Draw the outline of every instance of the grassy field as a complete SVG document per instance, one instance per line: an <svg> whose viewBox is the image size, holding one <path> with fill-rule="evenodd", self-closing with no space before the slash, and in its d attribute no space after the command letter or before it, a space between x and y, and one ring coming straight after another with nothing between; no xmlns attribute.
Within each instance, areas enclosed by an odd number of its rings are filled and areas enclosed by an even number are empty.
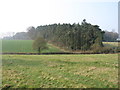
<svg viewBox="0 0 120 90"><path fill-rule="evenodd" d="M12 52L17 53L22 52L26 53L30 52L34 53L38 51L33 50L32 46L32 42L34 41L30 40L3 40L2 43L2 52ZM42 51L43 53L46 52L61 52L61 50L52 46L51 44L48 44L49 49L48 50L44 50Z"/></svg>
<svg viewBox="0 0 120 90"><path fill-rule="evenodd" d="M118 61L118 55L116 54L95 54L93 55L2 55L3 57L3 82L3 87L17 88L117 88L118 86Z"/></svg>
<svg viewBox="0 0 120 90"><path fill-rule="evenodd" d="M2 52L5 52L3 53L7 52L11 53L10 52L14 53L12 52L16 53L20 52L29 53L29 52L34 53L38 51L33 50L32 46L32 42L34 41L31 40L3 40L2 43ZM49 52L60 52L65 51L61 49L54 46L55 45L48 44L49 49L47 50L43 50L42 53ZM118 43L116 42L103 42L104 46L107 47L117 47L118 45Z"/></svg>
<svg viewBox="0 0 120 90"><path fill-rule="evenodd" d="M118 42L103 42L104 46L109 47L118 47Z"/></svg>

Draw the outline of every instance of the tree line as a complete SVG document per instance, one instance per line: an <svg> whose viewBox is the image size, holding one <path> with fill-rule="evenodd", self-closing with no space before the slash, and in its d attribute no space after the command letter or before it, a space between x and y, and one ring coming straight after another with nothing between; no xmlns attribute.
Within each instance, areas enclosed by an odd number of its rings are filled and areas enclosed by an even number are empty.
<svg viewBox="0 0 120 90"><path fill-rule="evenodd" d="M16 35L4 37L3 40L30 40L32 39L28 36L28 32L19 32L15 34ZM119 36L120 35L116 32L108 31L103 31L105 32L103 36L103 41L106 42L116 42L116 41ZM31 28L33 27L28 27ZM34 26L33 28L35 29ZM34 31L33 30L33 32L34 32ZM33 36L34 38L34 35ZM36 36L35 35L35 37L36 37Z"/></svg>
<svg viewBox="0 0 120 90"><path fill-rule="evenodd" d="M39 53L42 49L46 48L46 44L42 45L43 46L42 48L40 43L44 41L45 42L47 41L52 43L60 47L64 47L65 49L74 50L80 50L84 51L89 50L93 50L95 49L97 51L101 49L102 50L103 48L100 47L104 47L102 41L107 42L116 41L116 40L118 37L119 36L118 33L113 32L103 31L100 29L98 25L93 25L89 23L87 23L85 19L80 23L82 24L77 23L71 24L62 23L64 24L57 24L43 25L39 26L36 28L32 26L28 28L27 27L27 32L19 32L17 33L13 36L8 37L4 37L3 39L16 40L30 40L30 39L34 40L33 47L34 49L38 49ZM108 50L109 49L104 49L106 50ZM39 46L39 48L36 47ZM45 40L42 40L43 39Z"/></svg>
<svg viewBox="0 0 120 90"><path fill-rule="evenodd" d="M116 42L119 36L119 34L115 32L111 32L105 31L103 38L103 41L106 42Z"/></svg>
<svg viewBox="0 0 120 90"><path fill-rule="evenodd" d="M2 39L4 40L30 40L32 39L28 36L27 32L19 32L14 35L12 36L7 36Z"/></svg>
<svg viewBox="0 0 120 90"><path fill-rule="evenodd" d="M81 24L81 26L78 22L78 24L73 23L75 24L55 24L40 26L36 27L38 28L30 27L27 29L28 33L28 34L33 40L37 38L37 37L41 37L48 41L52 42L52 43L57 45L61 47L64 47L70 50L87 50L94 49L96 47L103 47L103 43L102 42L104 33L105 32L101 30L98 25L92 25L89 23L87 23L85 19L84 19Z"/></svg>

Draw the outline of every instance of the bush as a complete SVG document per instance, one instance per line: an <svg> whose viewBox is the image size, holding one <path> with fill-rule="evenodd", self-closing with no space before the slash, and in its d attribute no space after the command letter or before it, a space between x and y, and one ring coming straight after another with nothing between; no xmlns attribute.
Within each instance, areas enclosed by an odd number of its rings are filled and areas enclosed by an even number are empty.
<svg viewBox="0 0 120 90"><path fill-rule="evenodd" d="M117 53L120 53L120 47L117 47L116 50Z"/></svg>
<svg viewBox="0 0 120 90"><path fill-rule="evenodd" d="M93 53L107 53L105 54L110 53L117 53L118 52L116 48L104 47L98 47L94 49L93 48Z"/></svg>

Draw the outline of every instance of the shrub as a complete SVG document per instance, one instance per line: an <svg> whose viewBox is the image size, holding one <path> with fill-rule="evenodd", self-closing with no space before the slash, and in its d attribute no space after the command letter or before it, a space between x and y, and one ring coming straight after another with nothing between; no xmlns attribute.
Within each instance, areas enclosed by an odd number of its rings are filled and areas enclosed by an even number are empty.
<svg viewBox="0 0 120 90"><path fill-rule="evenodd" d="M93 48L93 53L117 53L117 52L116 48L104 47L98 47L94 49Z"/></svg>

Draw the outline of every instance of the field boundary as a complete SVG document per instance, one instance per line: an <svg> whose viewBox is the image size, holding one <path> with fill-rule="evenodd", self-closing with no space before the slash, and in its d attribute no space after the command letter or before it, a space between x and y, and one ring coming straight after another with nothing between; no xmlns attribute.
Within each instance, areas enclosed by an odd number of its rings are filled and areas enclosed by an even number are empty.
<svg viewBox="0 0 120 90"><path fill-rule="evenodd" d="M0 53L0 55L4 55L8 54L13 55L17 54L18 55L49 55L62 54L120 54L120 53L88 53L84 52L78 53L66 52L52 52L50 53L39 53L41 54L37 53Z"/></svg>

